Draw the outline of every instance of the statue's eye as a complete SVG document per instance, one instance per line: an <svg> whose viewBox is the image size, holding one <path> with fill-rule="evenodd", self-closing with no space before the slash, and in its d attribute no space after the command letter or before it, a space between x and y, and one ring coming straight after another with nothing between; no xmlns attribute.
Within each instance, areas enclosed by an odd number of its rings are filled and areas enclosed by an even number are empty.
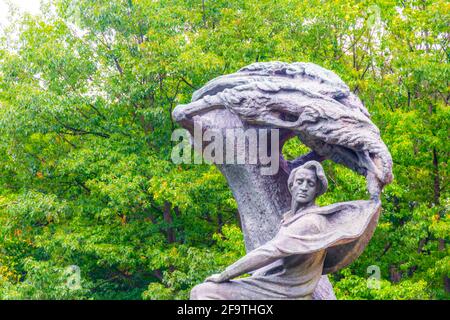
<svg viewBox="0 0 450 320"><path fill-rule="evenodd" d="M312 187L316 186L315 185L315 183L313 182L309 182L309 186Z"/></svg>

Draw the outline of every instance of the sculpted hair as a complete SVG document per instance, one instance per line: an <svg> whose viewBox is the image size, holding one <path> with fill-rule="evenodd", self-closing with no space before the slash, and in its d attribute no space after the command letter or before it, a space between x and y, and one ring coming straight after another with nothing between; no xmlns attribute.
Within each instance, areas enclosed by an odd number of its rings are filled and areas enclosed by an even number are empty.
<svg viewBox="0 0 450 320"><path fill-rule="evenodd" d="M315 161L309 161L304 164L292 170L289 176L288 181L288 188L290 192L294 181L295 174L296 174L298 170L303 169L313 170L315 173L318 181L317 192L317 196L319 196L325 193L328 187L328 182L324 171L322 166L319 162Z"/></svg>

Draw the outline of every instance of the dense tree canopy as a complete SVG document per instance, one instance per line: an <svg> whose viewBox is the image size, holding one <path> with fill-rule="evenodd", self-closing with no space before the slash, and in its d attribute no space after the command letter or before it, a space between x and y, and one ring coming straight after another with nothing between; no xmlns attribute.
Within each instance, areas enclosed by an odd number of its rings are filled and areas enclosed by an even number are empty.
<svg viewBox="0 0 450 320"><path fill-rule="evenodd" d="M215 167L206 165L175 165L170 159L172 147L171 133L177 127L170 115L175 105L189 101L193 92L209 80L257 61L314 62L337 73L364 102L393 156L395 181L383 193L383 213L376 233L362 256L347 268L331 276L338 299L448 299L450 290L448 161L449 157L449 39L450 4L443 0L404 1L308 0L253 1L231 0L204 1L196 0L54 0L44 4L42 16L12 15L12 23L1 33L0 48L0 299L184 299L194 285L244 254L236 204L224 178ZM330 183L330 191L319 200L321 204L367 197L364 178L326 160L324 164ZM285 157L292 158L306 151L298 140L292 139L284 146ZM380 271L380 287L368 286L370 266Z"/></svg>

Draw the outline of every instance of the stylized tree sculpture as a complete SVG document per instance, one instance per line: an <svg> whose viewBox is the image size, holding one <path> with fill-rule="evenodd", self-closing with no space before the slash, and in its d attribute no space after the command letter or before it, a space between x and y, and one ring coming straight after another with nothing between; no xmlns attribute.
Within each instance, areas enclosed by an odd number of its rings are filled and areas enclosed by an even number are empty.
<svg viewBox="0 0 450 320"><path fill-rule="evenodd" d="M287 211L290 205L290 194L287 188L288 172L309 160L321 161L328 159L345 166L366 177L368 190L371 198L378 200L383 187L392 181L392 161L389 151L381 139L379 130L371 121L368 111L342 80L335 74L312 63L294 63L271 62L251 64L235 73L216 78L194 93L191 104L177 106L172 113L174 119L193 134L195 123L201 123L203 130L209 129L222 130L233 128L279 129L279 155L284 142L292 137L296 136L313 151L293 161L287 161L280 156L281 169L275 175L261 175L261 164L217 164L228 181L238 205L247 252L269 241L275 234L283 213ZM353 261L362 251L370 239L377 224L380 208L378 207L364 233L354 241L331 248L327 251L323 274L336 271ZM314 299L334 299L334 292L325 274L318 285L314 294Z"/></svg>

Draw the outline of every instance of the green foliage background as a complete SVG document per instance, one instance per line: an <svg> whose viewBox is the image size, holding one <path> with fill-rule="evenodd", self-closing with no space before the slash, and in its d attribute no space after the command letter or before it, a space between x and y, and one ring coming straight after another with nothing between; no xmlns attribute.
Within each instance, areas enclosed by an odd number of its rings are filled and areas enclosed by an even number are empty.
<svg viewBox="0 0 450 320"><path fill-rule="evenodd" d="M174 165L170 159L172 130L177 127L169 117L175 105L189 101L194 90L216 76L231 72L256 61L314 62L337 73L363 101L369 110L393 156L395 180L383 193L383 213L376 233L362 256L349 267L331 276L337 297L341 299L448 299L450 283L448 191L449 125L449 3L443 0L431 1L281 0L277 1L207 0L55 0L44 3L42 16L22 15L12 12L13 23L2 31L0 47L0 299L185 299L193 286L244 254L236 204L224 178L212 165ZM366 197L364 179L344 168L326 161L325 166L330 182L330 191L320 199L321 204ZM367 287L367 267L379 266L382 281L379 289ZM302 153L305 148L294 138L284 148L285 157L292 158ZM68 266L80 267L81 281L79 286L67 286Z"/></svg>

